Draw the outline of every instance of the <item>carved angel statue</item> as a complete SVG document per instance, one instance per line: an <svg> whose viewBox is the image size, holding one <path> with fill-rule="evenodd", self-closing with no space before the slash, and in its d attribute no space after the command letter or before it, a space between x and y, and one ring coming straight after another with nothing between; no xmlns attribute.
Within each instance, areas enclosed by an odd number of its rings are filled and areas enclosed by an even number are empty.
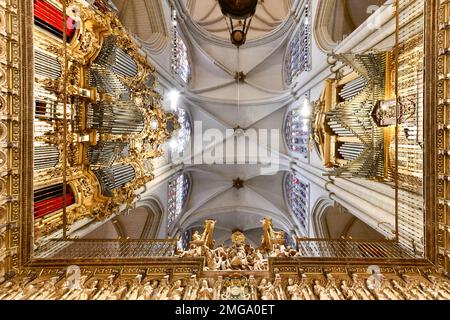
<svg viewBox="0 0 450 320"><path fill-rule="evenodd" d="M274 238L274 232L272 224L272 219L268 218L264 218L261 222L262 222L263 233L261 246L261 250L265 252L270 252L273 250Z"/></svg>
<svg viewBox="0 0 450 320"><path fill-rule="evenodd" d="M192 243L198 246L207 247L213 250L214 246L213 234L216 221L214 220L205 220L204 225L204 230L202 234L201 234L197 231L193 234L191 243Z"/></svg>

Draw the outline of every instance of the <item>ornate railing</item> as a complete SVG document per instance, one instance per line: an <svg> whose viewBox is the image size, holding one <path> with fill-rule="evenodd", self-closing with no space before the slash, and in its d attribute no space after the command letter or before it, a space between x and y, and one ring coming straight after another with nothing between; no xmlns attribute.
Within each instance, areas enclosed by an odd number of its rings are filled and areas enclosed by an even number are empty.
<svg viewBox="0 0 450 320"><path fill-rule="evenodd" d="M297 249L300 256L304 258L313 258L317 257L324 258L355 259L363 258L364 259L412 259L416 258L414 254L401 247L396 241L366 241L344 240L310 239L297 239Z"/></svg>
<svg viewBox="0 0 450 320"><path fill-rule="evenodd" d="M157 240L89 240L75 239L73 240L52 240L35 253L35 258L42 259L133 259L140 259L158 257L169 257L174 256L177 248L177 239Z"/></svg>

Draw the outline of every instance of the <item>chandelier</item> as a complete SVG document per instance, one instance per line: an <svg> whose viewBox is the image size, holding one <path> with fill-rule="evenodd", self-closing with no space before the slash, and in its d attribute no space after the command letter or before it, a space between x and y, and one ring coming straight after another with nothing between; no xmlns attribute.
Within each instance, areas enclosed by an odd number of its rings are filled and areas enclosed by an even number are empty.
<svg viewBox="0 0 450 320"><path fill-rule="evenodd" d="M258 0L218 0L219 4L221 8L222 14L224 15L231 38L231 42L238 47L242 46L246 41L248 31L253 17L256 11Z"/></svg>

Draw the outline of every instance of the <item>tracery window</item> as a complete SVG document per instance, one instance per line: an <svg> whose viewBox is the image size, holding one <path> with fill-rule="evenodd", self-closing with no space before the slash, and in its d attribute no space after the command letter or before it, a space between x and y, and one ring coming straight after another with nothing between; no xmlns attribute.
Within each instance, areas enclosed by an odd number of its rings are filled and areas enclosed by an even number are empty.
<svg viewBox="0 0 450 320"><path fill-rule="evenodd" d="M177 108L176 112L178 116L178 120L181 126L181 127L178 131L178 135L174 135L171 145L172 152L179 153L177 154L182 154L186 149L189 145L191 138L192 130L192 126L189 115L185 110L181 108Z"/></svg>
<svg viewBox="0 0 450 320"><path fill-rule="evenodd" d="M310 10L311 6L308 0L302 15L299 29L295 33L289 44L285 59L285 80L288 85L292 84L293 80L300 74L305 71L311 71L311 25Z"/></svg>
<svg viewBox="0 0 450 320"><path fill-rule="evenodd" d="M287 114L285 122L285 140L289 150L292 152L297 153L307 158L309 151L309 134L310 130L309 125L309 119L306 115L302 115L302 110L298 109L294 109Z"/></svg>
<svg viewBox="0 0 450 320"><path fill-rule="evenodd" d="M191 77L192 70L187 47L185 43L181 37L179 31L178 32L177 12L176 10L172 8L172 45L171 68L173 73L179 76L182 81L187 84Z"/></svg>
<svg viewBox="0 0 450 320"><path fill-rule="evenodd" d="M186 203L190 188L190 182L189 178L187 174L182 173L177 176L169 182L168 189L168 226L170 229L179 218Z"/></svg>
<svg viewBox="0 0 450 320"><path fill-rule="evenodd" d="M182 249L183 250L188 250L189 248L189 244L191 237L191 230L188 230L184 232L183 233L179 239L178 243L178 247Z"/></svg>
<svg viewBox="0 0 450 320"><path fill-rule="evenodd" d="M308 218L309 186L308 184L303 182L293 173L289 173L286 178L285 183L285 195L289 206L291 211L294 215L301 226L307 231L308 229Z"/></svg>

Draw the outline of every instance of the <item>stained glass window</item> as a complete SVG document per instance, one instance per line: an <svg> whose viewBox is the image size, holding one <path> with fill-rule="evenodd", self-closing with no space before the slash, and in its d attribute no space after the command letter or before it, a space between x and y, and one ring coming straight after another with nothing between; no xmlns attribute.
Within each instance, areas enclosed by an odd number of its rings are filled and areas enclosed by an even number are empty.
<svg viewBox="0 0 450 320"><path fill-rule="evenodd" d="M285 188L286 198L289 206L292 212L297 219L301 226L307 231L308 229L308 218L309 186L308 184L303 182L293 173L289 173L286 178L285 184Z"/></svg>
<svg viewBox="0 0 450 320"><path fill-rule="evenodd" d="M173 73L179 76L184 83L188 83L190 79L191 75L191 65L189 62L189 58L187 46L181 37L178 30L177 17L177 11L174 9L172 9L172 47L171 68Z"/></svg>
<svg viewBox="0 0 450 320"><path fill-rule="evenodd" d="M181 236L178 242L178 247L183 250L188 250L189 248L189 244L191 236L191 232L190 230L186 230Z"/></svg>
<svg viewBox="0 0 450 320"><path fill-rule="evenodd" d="M297 30L289 44L285 60L285 80L288 85L292 84L293 80L302 72L311 70L311 28L310 7L309 0L303 12L299 29Z"/></svg>
<svg viewBox="0 0 450 320"><path fill-rule="evenodd" d="M168 187L168 226L169 228L173 226L180 216L185 205L189 193L190 185L189 177L185 174L180 174L170 181Z"/></svg>
<svg viewBox="0 0 450 320"><path fill-rule="evenodd" d="M178 108L176 112L178 115L178 120L181 126L181 127L178 131L178 135L174 137L174 144L171 143L172 151L176 153L181 154L185 151L189 144L191 137L192 129L192 125L188 114L183 108Z"/></svg>
<svg viewBox="0 0 450 320"><path fill-rule="evenodd" d="M300 109L294 109L288 113L285 122L285 137L286 143L288 147L291 152L297 153L307 158L309 151L309 130L310 132L309 123L309 118L302 116L302 113Z"/></svg>

